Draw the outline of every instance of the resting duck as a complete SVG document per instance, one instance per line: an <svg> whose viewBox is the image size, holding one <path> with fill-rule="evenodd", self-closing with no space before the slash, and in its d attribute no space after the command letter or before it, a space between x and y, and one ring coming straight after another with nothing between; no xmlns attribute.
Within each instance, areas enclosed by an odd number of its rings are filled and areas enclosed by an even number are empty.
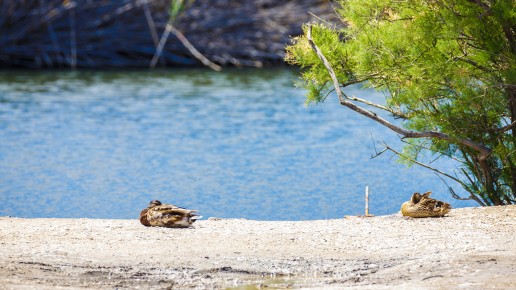
<svg viewBox="0 0 516 290"><path fill-rule="evenodd" d="M197 210L190 210L178 207L174 205L170 204L163 204L158 200L154 200L149 203L148 207L141 211L139 219L141 223L145 226L156 226L165 227L180 228L189 227L196 220L201 217L196 214Z"/></svg>
<svg viewBox="0 0 516 290"><path fill-rule="evenodd" d="M402 215L415 218L434 217L442 217L448 213L452 208L450 204L445 202L439 201L429 197L432 192L427 192L421 195L421 194L416 192L412 196L410 200L402 204L401 209Z"/></svg>

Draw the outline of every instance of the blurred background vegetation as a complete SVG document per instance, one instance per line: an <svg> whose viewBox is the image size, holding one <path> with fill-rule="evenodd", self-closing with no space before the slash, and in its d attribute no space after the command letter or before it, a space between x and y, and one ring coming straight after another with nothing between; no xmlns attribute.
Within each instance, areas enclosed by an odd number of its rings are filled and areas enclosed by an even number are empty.
<svg viewBox="0 0 516 290"><path fill-rule="evenodd" d="M47 0L29 0L23 1L5 0L0 3L0 68L60 68L69 67L86 68L149 67L167 25L170 21L200 53L216 64L223 66L259 67L283 64L285 44L290 43L290 37L302 34L301 25L318 17L329 20L337 18L330 3L326 0L279 1L269 0L247 1L228 1L224 0L206 1L197 0L183 1L157 0L92 1L88 0L67 1ZM198 66L203 65L175 35L170 35L160 54L156 67Z"/></svg>

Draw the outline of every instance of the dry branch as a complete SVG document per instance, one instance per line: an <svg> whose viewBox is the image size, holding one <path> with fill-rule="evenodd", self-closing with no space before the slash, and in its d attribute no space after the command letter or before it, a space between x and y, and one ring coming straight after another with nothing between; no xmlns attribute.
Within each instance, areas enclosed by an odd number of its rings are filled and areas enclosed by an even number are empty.
<svg viewBox="0 0 516 290"><path fill-rule="evenodd" d="M151 60L150 67L153 68L155 67L158 60L161 56L163 48L168 38L170 32L172 32L181 42L189 51L193 56L199 60L206 66L216 71L220 71L222 67L212 62L197 50L184 35L171 24L167 23L164 35L162 37L157 47L156 52Z"/></svg>

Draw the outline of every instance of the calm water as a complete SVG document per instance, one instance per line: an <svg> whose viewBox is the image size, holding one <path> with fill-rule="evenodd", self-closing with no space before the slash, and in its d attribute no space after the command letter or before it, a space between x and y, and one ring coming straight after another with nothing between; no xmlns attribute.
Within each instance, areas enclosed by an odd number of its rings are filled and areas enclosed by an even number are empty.
<svg viewBox="0 0 516 290"><path fill-rule="evenodd" d="M373 214L389 214L397 212L401 203L415 191L433 190L435 197L450 201L455 207L475 205L471 202L453 200L440 179L431 172L416 167L408 169L385 156L369 159L374 152L372 139L398 145L396 135L340 106L331 98L324 104L304 107L304 91L293 86L298 74L289 70L227 70L219 74L204 69L148 72L0 72L0 216L39 217L135 218L151 199L156 199L199 210L205 218L212 216L266 220L292 220L338 218L347 215L364 214L364 186L369 185L371 189L370 210ZM369 95L381 97L371 91L364 91ZM356 88L356 94L365 93ZM443 163L444 169L452 165Z"/></svg>

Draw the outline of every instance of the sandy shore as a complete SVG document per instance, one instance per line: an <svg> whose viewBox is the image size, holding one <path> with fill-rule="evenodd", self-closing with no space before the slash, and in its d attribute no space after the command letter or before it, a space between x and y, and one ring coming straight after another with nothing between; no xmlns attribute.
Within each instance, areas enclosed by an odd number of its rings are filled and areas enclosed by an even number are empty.
<svg viewBox="0 0 516 290"><path fill-rule="evenodd" d="M291 288L415 289L507 289L516 287L516 206L455 209L445 218L423 219L406 219L398 215L365 218L351 217L335 220L285 222L281 221L257 221L237 219L218 219L200 220L190 229L145 228L135 220L63 219L29 219L0 217L0 289L74 289L79 288L112 289L116 288L165 289L197 288L202 289L237 287L241 289L278 288Z"/></svg>

